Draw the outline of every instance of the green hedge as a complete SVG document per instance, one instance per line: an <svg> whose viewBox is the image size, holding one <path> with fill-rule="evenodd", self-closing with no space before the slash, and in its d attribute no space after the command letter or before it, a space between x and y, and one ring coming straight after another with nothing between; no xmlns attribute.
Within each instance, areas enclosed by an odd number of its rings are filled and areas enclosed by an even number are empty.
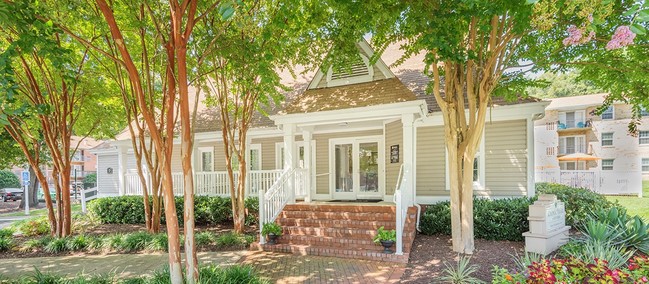
<svg viewBox="0 0 649 284"><path fill-rule="evenodd" d="M594 210L607 209L616 205L610 202L603 196L587 189L579 188L575 188L559 184L543 183L536 183L536 190L537 194L552 194L556 195L558 199L564 202L566 211L566 224L572 226L583 222Z"/></svg>
<svg viewBox="0 0 649 284"><path fill-rule="evenodd" d="M11 171L5 170L0 170L0 189L5 188L19 188L21 187L19 178L13 173Z"/></svg>
<svg viewBox="0 0 649 284"><path fill-rule="evenodd" d="M529 225L527 221L528 207L531 203L531 199L525 198L503 199L493 200L477 198L474 201L474 233L476 238L491 240L502 240L519 241L523 240L522 233L529 230ZM451 231L450 202L446 201L434 205L428 206L425 212L422 216L420 226L422 233L430 235L435 234L443 234L450 235Z"/></svg>
<svg viewBox="0 0 649 284"><path fill-rule="evenodd" d="M89 203L88 209L101 223L114 224L145 224L143 200L141 196L121 196L119 197L109 197L96 199ZM217 224L232 220L232 212L230 198L200 196L196 196L194 201L195 211L195 222L200 225ZM256 223L258 212L257 198L248 198L246 201L246 208L250 216L246 220L248 224ZM184 206L183 197L175 197L175 203L179 222L183 222L183 216ZM161 222L164 222L165 217L163 209Z"/></svg>

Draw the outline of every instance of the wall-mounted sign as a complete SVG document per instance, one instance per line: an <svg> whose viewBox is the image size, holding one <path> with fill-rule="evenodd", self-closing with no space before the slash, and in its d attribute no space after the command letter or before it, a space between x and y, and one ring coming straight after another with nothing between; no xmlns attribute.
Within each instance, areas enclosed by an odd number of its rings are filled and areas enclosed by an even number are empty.
<svg viewBox="0 0 649 284"><path fill-rule="evenodd" d="M107 174L113 174L113 168L109 168L111 167L107 168Z"/></svg>
<svg viewBox="0 0 649 284"><path fill-rule="evenodd" d="M390 146L390 162L393 163L399 163L399 144Z"/></svg>

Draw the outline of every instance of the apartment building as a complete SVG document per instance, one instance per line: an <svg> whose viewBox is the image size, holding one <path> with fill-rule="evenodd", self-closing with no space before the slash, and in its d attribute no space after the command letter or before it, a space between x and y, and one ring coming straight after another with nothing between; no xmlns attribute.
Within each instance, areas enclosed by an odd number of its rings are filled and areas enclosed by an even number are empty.
<svg viewBox="0 0 649 284"><path fill-rule="evenodd" d="M641 179L649 179L649 112L643 111L642 123L638 126L640 130L637 136L631 135L627 129L632 119L632 106L622 103L614 103L598 116L595 111L603 105L606 93L580 96L552 99L550 105L546 108L545 117L535 122L535 148L536 152L535 167L537 181L552 181L575 185L579 185L610 194L634 194L641 189Z"/></svg>

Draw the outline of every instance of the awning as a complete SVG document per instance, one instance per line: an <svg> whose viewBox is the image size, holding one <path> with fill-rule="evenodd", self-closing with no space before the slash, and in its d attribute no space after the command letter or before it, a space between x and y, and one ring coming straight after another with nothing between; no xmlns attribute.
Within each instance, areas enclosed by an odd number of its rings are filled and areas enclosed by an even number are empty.
<svg viewBox="0 0 649 284"><path fill-rule="evenodd" d="M568 155L562 156L557 159L560 161L593 161L600 160L601 158L586 154L582 153L574 153Z"/></svg>

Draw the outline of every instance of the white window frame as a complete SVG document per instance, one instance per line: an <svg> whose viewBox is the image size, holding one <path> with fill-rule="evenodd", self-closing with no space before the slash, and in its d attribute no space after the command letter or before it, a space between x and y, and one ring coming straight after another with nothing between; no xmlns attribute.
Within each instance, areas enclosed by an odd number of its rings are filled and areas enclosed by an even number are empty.
<svg viewBox="0 0 649 284"><path fill-rule="evenodd" d="M614 105L610 105L603 113L602 111L601 118L603 120L614 120L615 118L615 110ZM606 117L604 116L609 114L609 112L611 117L609 118L604 118Z"/></svg>
<svg viewBox="0 0 649 284"><path fill-rule="evenodd" d="M283 169L284 165L281 158L284 152L284 142L277 142L275 145L275 169ZM299 154L299 148L304 147L305 143L304 141L295 141L296 153L298 156L298 163L294 166L297 168L305 168L304 165L300 165ZM314 168L315 162L315 140L312 140L311 146L312 148L311 154L312 168Z"/></svg>
<svg viewBox="0 0 649 284"><path fill-rule="evenodd" d="M601 169L604 171L610 171L614 170L614 160L616 159L602 159L601 162ZM604 165L605 160L606 162L610 161L611 163L611 165Z"/></svg>
<svg viewBox="0 0 649 284"><path fill-rule="evenodd" d="M586 136L584 135L571 135L567 136L560 136L559 139L559 153L557 154L562 155L573 154L571 153L567 153L567 149L566 144L567 138L575 138L575 143L574 147L575 149L575 153L585 153L588 151L587 147ZM581 147L582 145L583 152L578 151L579 149L576 139L581 138L583 142L582 143ZM562 149L561 145L564 145L563 150L562 152ZM563 144L562 142L563 139Z"/></svg>
<svg viewBox="0 0 649 284"><path fill-rule="evenodd" d="M475 156L478 160L478 181L473 181L473 190L486 190L485 182L486 178L484 173L486 172L485 163L485 136L483 131L483 133L479 147L478 151ZM448 152L445 147L445 161L446 159L445 168L445 190L450 191L450 178L449 165ZM471 166L473 170L473 162Z"/></svg>
<svg viewBox="0 0 649 284"><path fill-rule="evenodd" d="M246 158L248 162L249 166L249 170L253 171L252 170L252 155L249 153L254 150L257 150L259 154L259 158L257 164L259 170L262 170L263 163L262 160L263 159L262 146L261 144L250 144L248 148L248 154Z"/></svg>
<svg viewBox="0 0 649 284"><path fill-rule="evenodd" d="M613 145L614 132L603 132L601 135L601 146L604 147L612 147ZM610 139L605 139L605 137L603 137L607 134L611 134ZM610 144L605 144L604 140L605 141L610 141Z"/></svg>
<svg viewBox="0 0 649 284"><path fill-rule="evenodd" d="M214 159L215 161L214 154L214 147L198 147L200 172L213 172L214 170ZM211 168L207 170L205 168L204 170L203 158L203 154L205 153L210 153L212 160L211 164Z"/></svg>
<svg viewBox="0 0 649 284"><path fill-rule="evenodd" d="M585 127L586 121L585 111L583 110L576 110L574 111L560 112L559 115L559 125L564 124L562 125L566 128L561 128L559 129L564 129L581 128ZM570 113L574 113L574 118L573 125L569 126L567 120L567 114ZM582 123L583 126L581 127L578 126L579 123Z"/></svg>
<svg viewBox="0 0 649 284"><path fill-rule="evenodd" d="M641 130L643 131L639 131L638 138L639 145L649 145L649 130ZM642 142L643 140L644 138L646 142L644 143ZM643 137L643 134L645 134L645 137Z"/></svg>
<svg viewBox="0 0 649 284"><path fill-rule="evenodd" d="M575 170L586 170L586 162L584 161L561 161L560 163L559 161L560 168L561 170L572 171L574 170L571 170L567 169L567 165L570 164L574 164L575 168Z"/></svg>
<svg viewBox="0 0 649 284"><path fill-rule="evenodd" d="M643 117L649 116L649 110L646 109L648 108L642 107L640 109L640 116Z"/></svg>
<svg viewBox="0 0 649 284"><path fill-rule="evenodd" d="M649 158L641 158L641 168L642 172L649 172ZM645 168L645 167L647 167L646 171Z"/></svg>

